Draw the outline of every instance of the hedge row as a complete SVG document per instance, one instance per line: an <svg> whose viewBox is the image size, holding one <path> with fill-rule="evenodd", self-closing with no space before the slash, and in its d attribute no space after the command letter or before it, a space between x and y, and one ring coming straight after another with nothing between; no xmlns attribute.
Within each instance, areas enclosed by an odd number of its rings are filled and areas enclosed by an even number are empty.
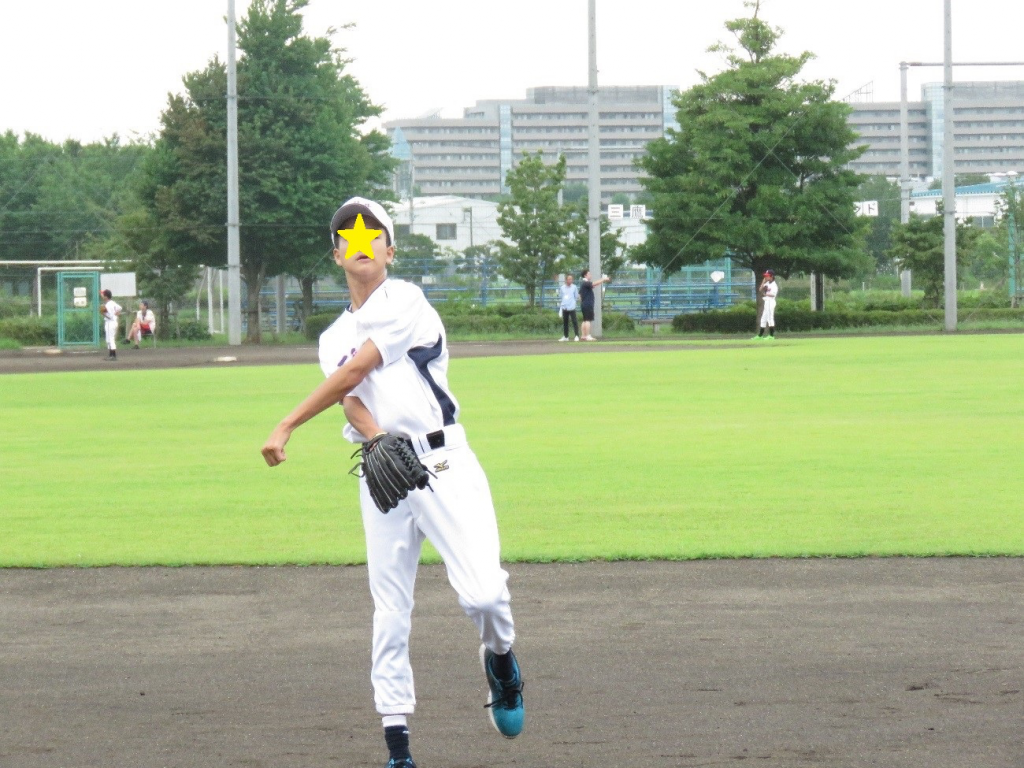
<svg viewBox="0 0 1024 768"><path fill-rule="evenodd" d="M445 313L445 304L436 307L441 315L448 335L519 334L527 336L548 335L554 332L561 333L561 320L556 312L520 306L513 311L504 306L467 312L461 311L454 314ZM605 313L602 318L604 332L629 333L636 329L632 319L622 313ZM305 336L311 340L317 340L322 332L337 318L337 314L327 313L308 316L305 325Z"/></svg>
<svg viewBox="0 0 1024 768"><path fill-rule="evenodd" d="M942 325L944 314L942 309L889 311L881 310L859 312L831 311L814 312L790 309L776 310L776 328L794 332L862 327ZM750 333L757 325L756 309L745 306L729 310L677 315L672 322L673 331L688 333ZM959 320L1013 320L1024 321L1024 310L1007 308L991 309L970 309L959 314Z"/></svg>
<svg viewBox="0 0 1024 768"><path fill-rule="evenodd" d="M12 339L24 346L54 346L57 341L57 320L55 316L44 317L30 316L0 318L0 337Z"/></svg>
<svg viewBox="0 0 1024 768"><path fill-rule="evenodd" d="M21 317L0 319L0 338L12 339L23 346L53 346L57 344L57 318L53 316L23 316ZM167 337L191 340L207 340L211 338L206 325L193 319L182 319L176 323L172 320ZM90 338L92 331L92 317L84 314L79 314L69 319L66 332L70 338ZM103 330L101 325L101 342Z"/></svg>

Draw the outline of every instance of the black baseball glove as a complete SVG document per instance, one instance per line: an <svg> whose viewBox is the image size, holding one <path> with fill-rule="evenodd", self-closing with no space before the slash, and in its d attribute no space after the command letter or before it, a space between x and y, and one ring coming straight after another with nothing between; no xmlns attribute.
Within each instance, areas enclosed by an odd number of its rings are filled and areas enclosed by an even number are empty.
<svg viewBox="0 0 1024 768"><path fill-rule="evenodd" d="M361 454L361 462L351 469L350 474L360 470L359 476L365 478L371 497L380 511L386 514L413 490L429 487L429 478L433 476L419 460L408 439L391 434L381 433L362 445L361 449L352 455Z"/></svg>

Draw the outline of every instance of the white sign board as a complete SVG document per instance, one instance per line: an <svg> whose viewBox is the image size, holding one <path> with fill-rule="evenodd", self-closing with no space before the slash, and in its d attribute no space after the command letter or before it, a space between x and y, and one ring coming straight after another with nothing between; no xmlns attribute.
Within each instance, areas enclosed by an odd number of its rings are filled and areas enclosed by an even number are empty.
<svg viewBox="0 0 1024 768"><path fill-rule="evenodd" d="M646 205L630 205L630 219L645 219L646 215Z"/></svg>
<svg viewBox="0 0 1024 768"><path fill-rule="evenodd" d="M114 297L135 297L137 294L136 281L136 276L134 272L124 273L104 273L100 273L100 283L101 291L109 289Z"/></svg>
<svg viewBox="0 0 1024 768"><path fill-rule="evenodd" d="M73 300L74 307L79 308L83 308L87 306L88 302L87 297L83 296L75 296Z"/></svg>
<svg viewBox="0 0 1024 768"><path fill-rule="evenodd" d="M713 283L718 283L722 281L725 277L725 273L722 271L714 271L709 275Z"/></svg>
<svg viewBox="0 0 1024 768"><path fill-rule="evenodd" d="M609 204L608 207L607 213L609 220L619 220L623 219L624 213L624 206L621 204Z"/></svg>
<svg viewBox="0 0 1024 768"><path fill-rule="evenodd" d="M878 201L873 200L871 201L861 201L855 203L856 211L856 216L869 216L876 217L879 215L878 210Z"/></svg>
<svg viewBox="0 0 1024 768"><path fill-rule="evenodd" d="M87 297L87 287L73 287L73 296L77 298L80 297Z"/></svg>

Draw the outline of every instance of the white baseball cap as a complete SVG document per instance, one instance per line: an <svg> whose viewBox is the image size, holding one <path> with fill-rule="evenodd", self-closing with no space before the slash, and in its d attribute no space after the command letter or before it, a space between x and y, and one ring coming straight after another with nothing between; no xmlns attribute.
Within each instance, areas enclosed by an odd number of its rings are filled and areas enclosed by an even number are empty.
<svg viewBox="0 0 1024 768"><path fill-rule="evenodd" d="M386 230L388 237L388 245L394 245L395 240L393 223L387 211L377 202L361 197L354 197L343 203L332 217L330 234L332 244L336 246L339 228L343 222L360 214L371 217L381 224Z"/></svg>

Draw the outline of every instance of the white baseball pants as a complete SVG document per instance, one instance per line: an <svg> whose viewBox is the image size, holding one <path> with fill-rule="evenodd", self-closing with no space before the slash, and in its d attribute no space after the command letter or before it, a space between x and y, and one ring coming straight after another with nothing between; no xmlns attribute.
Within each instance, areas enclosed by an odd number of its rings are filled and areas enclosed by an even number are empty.
<svg viewBox="0 0 1024 768"><path fill-rule="evenodd" d="M760 323L761 328L769 327L774 327L775 323L774 317L776 302L776 297L765 297L763 301L763 308Z"/></svg>
<svg viewBox="0 0 1024 768"><path fill-rule="evenodd" d="M445 447L430 449L423 439L412 440L423 464L437 475L429 481L433 490L417 490L387 514L382 514L373 503L364 479L360 481L360 500L367 545L369 583L374 605L371 681L373 685L376 710L382 715L412 714L415 708L414 680L409 658L409 640L414 587L422 543L427 538L443 557L449 581L458 594L459 603L478 629L482 642L498 655L510 650L515 636L507 585L508 573L501 568L498 529L487 478L468 444L461 424L445 427Z"/></svg>
<svg viewBox="0 0 1024 768"><path fill-rule="evenodd" d="M118 329L118 322L116 319L112 320L106 319L104 323L105 339L108 350L116 350L116 340Z"/></svg>

